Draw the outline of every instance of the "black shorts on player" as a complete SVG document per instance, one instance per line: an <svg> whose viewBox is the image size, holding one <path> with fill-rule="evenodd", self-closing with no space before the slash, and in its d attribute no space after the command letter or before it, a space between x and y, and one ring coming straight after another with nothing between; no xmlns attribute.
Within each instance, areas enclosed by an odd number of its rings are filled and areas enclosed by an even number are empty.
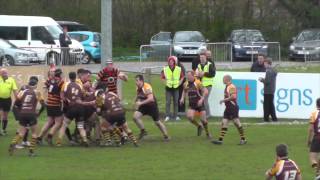
<svg viewBox="0 0 320 180"><path fill-rule="evenodd" d="M311 143L310 148L310 152L316 153L320 153L320 136L314 136Z"/></svg>
<svg viewBox="0 0 320 180"><path fill-rule="evenodd" d="M58 117L63 115L63 113L60 106L47 106L47 116L52 117Z"/></svg>
<svg viewBox="0 0 320 180"><path fill-rule="evenodd" d="M104 117L111 125L115 125L114 124L119 127L120 126L122 126L126 121L125 114L117 114L119 115L105 116Z"/></svg>
<svg viewBox="0 0 320 180"><path fill-rule="evenodd" d="M20 114L19 124L24 127L29 127L33 126L37 124L37 116L34 114Z"/></svg>
<svg viewBox="0 0 320 180"><path fill-rule="evenodd" d="M152 117L153 121L158 121L160 120L159 111L157 104L152 104L154 105L144 105L140 106L138 110L137 111L144 115L148 115Z"/></svg>
<svg viewBox="0 0 320 180"><path fill-rule="evenodd" d="M239 107L237 106L232 106L230 107L226 107L225 111L224 112L223 118L225 119L232 120L238 118L239 118Z"/></svg>
<svg viewBox="0 0 320 180"><path fill-rule="evenodd" d="M11 98L0 98L0 109L4 111L5 112L9 112L11 108L12 101Z"/></svg>
<svg viewBox="0 0 320 180"><path fill-rule="evenodd" d="M192 110L199 112L205 111L205 109L204 105L199 106L195 105L189 105L189 108Z"/></svg>
<svg viewBox="0 0 320 180"><path fill-rule="evenodd" d="M64 114L66 118L69 118L67 119L71 120L75 119L76 124L78 122L84 122L84 110L83 106L77 105L73 105L75 106L70 106L65 109L65 114Z"/></svg>

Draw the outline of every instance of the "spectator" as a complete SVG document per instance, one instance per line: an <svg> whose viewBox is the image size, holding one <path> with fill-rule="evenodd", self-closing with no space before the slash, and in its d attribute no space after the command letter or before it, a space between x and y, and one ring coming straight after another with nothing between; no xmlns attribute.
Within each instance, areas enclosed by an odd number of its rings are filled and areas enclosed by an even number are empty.
<svg viewBox="0 0 320 180"><path fill-rule="evenodd" d="M266 57L264 56L266 55L260 54L259 53L257 60L258 61L256 61L252 64L251 69L250 71L253 72L266 72L266 69L264 65L264 61Z"/></svg>
<svg viewBox="0 0 320 180"><path fill-rule="evenodd" d="M170 114L171 96L173 99L173 107L174 105L173 117L176 121L181 119L177 116L178 109L179 95L179 87L182 83L184 79L184 75L182 71L181 67L177 66L176 61L177 63L177 57L175 56L170 56L168 59L168 66L165 66L162 72L161 73L161 78L166 85L166 116L165 121L171 120L170 119Z"/></svg>
<svg viewBox="0 0 320 180"><path fill-rule="evenodd" d="M201 79L202 84L208 91L208 96L205 97L205 101L204 101L206 112L207 119L211 114L210 112L209 103L208 101L212 87L213 83L213 79L216 73L216 70L212 63L207 60L206 52L202 52L204 53L200 53L200 64L198 64L198 67L196 71L196 76Z"/></svg>
<svg viewBox="0 0 320 180"><path fill-rule="evenodd" d="M60 34L59 39L61 50L62 57L61 62L62 60L63 64L69 64L68 59L69 61L69 46L72 42L70 36L68 35L68 31L67 27L63 27L63 33Z"/></svg>
<svg viewBox="0 0 320 180"><path fill-rule="evenodd" d="M274 103L274 95L276 87L276 79L277 73L272 67L272 60L269 58L268 58L264 61L264 65L266 69L266 73L265 78L259 78L259 82L260 80L264 85L264 100L263 104L264 114L264 120L265 122L269 122L269 117L271 114L272 120L273 121L278 121L276 115L276 113Z"/></svg>
<svg viewBox="0 0 320 180"><path fill-rule="evenodd" d="M186 70L184 66L178 59L177 57L176 62L177 66L181 68L181 70L184 75L186 74ZM184 89L183 85L186 80L186 79L184 76L182 83L179 87L179 100L180 100ZM178 112L180 113L184 113L185 111L185 103L179 103L178 108Z"/></svg>
<svg viewBox="0 0 320 180"><path fill-rule="evenodd" d="M2 115L1 113L2 121L2 133L0 130L0 135L5 135L7 134L6 130L8 123L8 114L11 108L12 101L11 96L13 92L16 99L17 95L17 89L18 89L15 81L14 78L10 77L9 77L7 69L2 68L0 71L0 76L1 74L0 81L0 110L2 110Z"/></svg>

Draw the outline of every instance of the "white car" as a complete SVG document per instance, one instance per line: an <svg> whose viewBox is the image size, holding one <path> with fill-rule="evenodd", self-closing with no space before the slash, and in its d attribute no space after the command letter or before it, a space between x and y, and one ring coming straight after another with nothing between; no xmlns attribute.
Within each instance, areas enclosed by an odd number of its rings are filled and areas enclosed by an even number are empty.
<svg viewBox="0 0 320 180"><path fill-rule="evenodd" d="M50 63L51 58L59 58L61 53L60 45L59 40L59 36L62 32L62 28L56 21L49 17L33 16L18 16L4 15L0 15L0 38L8 40L15 45L20 48L28 49L37 52L38 57L40 62ZM72 44L70 46L70 56L81 59L84 53L84 49L82 45L77 40L72 40Z"/></svg>

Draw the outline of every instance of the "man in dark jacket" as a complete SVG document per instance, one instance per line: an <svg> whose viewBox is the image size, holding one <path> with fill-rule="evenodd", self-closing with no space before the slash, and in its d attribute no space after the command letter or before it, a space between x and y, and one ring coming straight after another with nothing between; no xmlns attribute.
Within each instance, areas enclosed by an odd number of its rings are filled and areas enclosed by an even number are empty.
<svg viewBox="0 0 320 180"><path fill-rule="evenodd" d="M264 114L264 120L265 122L269 122L269 117L271 114L272 120L273 121L277 121L277 118L274 103L274 95L276 87L276 79L277 73L272 67L272 60L269 58L267 58L264 62L264 64L266 68L266 73L265 78L259 78L259 82L260 80L264 85L264 100L263 104Z"/></svg>
<svg viewBox="0 0 320 180"><path fill-rule="evenodd" d="M250 71L253 72L266 72L266 69L264 65L265 56L261 54L259 55L258 56L257 61L252 64L251 69Z"/></svg>
<svg viewBox="0 0 320 180"><path fill-rule="evenodd" d="M59 36L59 40L61 49L62 60L63 64L68 64L69 56L69 46L72 42L70 36L69 37L67 27L63 27L63 34L62 32Z"/></svg>

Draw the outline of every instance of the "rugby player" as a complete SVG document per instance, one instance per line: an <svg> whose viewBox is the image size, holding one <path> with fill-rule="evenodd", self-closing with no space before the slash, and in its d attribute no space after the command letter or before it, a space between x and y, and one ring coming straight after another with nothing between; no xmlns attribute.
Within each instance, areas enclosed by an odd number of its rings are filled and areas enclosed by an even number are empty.
<svg viewBox="0 0 320 180"><path fill-rule="evenodd" d="M247 143L246 139L244 135L244 130L241 124L239 117L239 107L237 103L237 91L236 86L232 84L232 77L229 75L225 75L223 78L223 82L226 86L224 92L224 99L220 101L220 104L224 103L225 105L225 109L222 122L220 136L218 140L216 140L212 141L213 144L217 144L219 145L223 143L223 139L228 129L228 122L232 120L237 128L240 135L240 141L239 145L243 145Z"/></svg>
<svg viewBox="0 0 320 180"><path fill-rule="evenodd" d="M62 124L63 118L62 106L61 95L60 95L63 88L64 82L62 78L62 70L60 69L55 69L53 72L53 76L48 78L48 79L45 83L45 87L48 95L46 105L47 103L47 121L42 128L39 134L37 139L38 143L41 143L42 141L43 136L49 131L48 135L46 139L49 145L53 145L53 144L52 140L54 135L60 128Z"/></svg>
<svg viewBox="0 0 320 180"><path fill-rule="evenodd" d="M140 139L147 135L147 132L141 119L143 115L148 115L152 117L157 127L159 128L163 135L165 141L167 141L170 139L168 135L167 130L165 126L160 120L159 111L156 99L153 93L152 88L150 84L144 82L144 79L142 75L138 75L135 77L136 81L137 91L137 95L135 104L136 106L136 110L134 113L134 118L133 116L134 121L140 130L139 140Z"/></svg>
<svg viewBox="0 0 320 180"><path fill-rule="evenodd" d="M266 180L272 180L273 176L274 178L275 176L276 180L300 180L302 179L300 170L294 161L288 158L288 149L287 145L283 144L279 144L276 148L276 154L277 156L276 161L272 168L267 171L266 174Z"/></svg>
<svg viewBox="0 0 320 180"><path fill-rule="evenodd" d="M36 91L37 86L38 82L38 78L34 76L30 77L30 78L25 90L20 91L18 95L17 96L17 100L21 102L21 106L19 114L19 123L20 125L19 132L14 138L11 143L9 147L9 155L13 155L16 145L19 144L22 139L22 138L26 132L27 128L30 127L32 135L32 139L29 148L29 156L35 156L34 152L37 140L37 118L45 108L45 104L40 92ZM39 101L41 105L41 107L38 113L36 112L36 108Z"/></svg>
<svg viewBox="0 0 320 180"><path fill-rule="evenodd" d="M207 137L210 138L212 137L208 129L208 123L206 114L206 110L204 104L205 97L208 96L208 90L204 87L203 87L201 82L200 81L195 79L195 74L193 71L189 71L188 73L187 71L187 82L185 82L184 86L184 90L181 97L180 101L180 105L184 103L185 96L188 96L189 102L189 108L187 112L187 117L191 123L195 125L197 127L198 131L198 136L200 136L202 132L202 130L204 127ZM194 118L196 112L200 113L202 125L197 122Z"/></svg>
<svg viewBox="0 0 320 180"><path fill-rule="evenodd" d="M84 146L88 147L88 143L85 129L84 128L84 114L83 105L79 104L77 101L82 99L83 97L83 89L82 85L76 82L76 73L74 72L70 72L69 74L69 78L70 82L67 82L64 86L63 92L61 93L61 97L65 103L64 106L64 118L62 126L59 132L59 134L58 139L56 144L57 146L61 146L62 144L62 140L66 129L71 122L71 121L75 119L77 129L78 129Z"/></svg>
<svg viewBox="0 0 320 180"><path fill-rule="evenodd" d="M312 168L314 168L317 177L315 178L320 180L320 161L318 158L318 156L320 152L320 99L319 97L316 101L316 105L317 109L316 110L312 112L310 119L310 123L308 132L308 136L307 143L310 148L309 152L309 156Z"/></svg>

